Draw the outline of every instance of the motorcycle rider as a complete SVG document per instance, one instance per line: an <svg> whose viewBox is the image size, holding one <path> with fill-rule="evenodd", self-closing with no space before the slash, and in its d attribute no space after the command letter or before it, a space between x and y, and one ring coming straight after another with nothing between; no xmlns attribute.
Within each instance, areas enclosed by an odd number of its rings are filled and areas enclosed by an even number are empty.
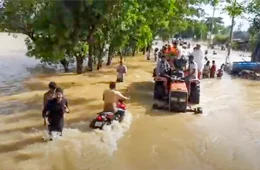
<svg viewBox="0 0 260 170"><path fill-rule="evenodd" d="M116 84L115 82L111 82L109 85L109 89L106 89L103 93L103 102L104 100L103 112L108 112L117 113L122 116L124 116L125 112L126 111L117 108L117 102L120 100L129 100L129 98L123 95L118 91L116 91Z"/></svg>

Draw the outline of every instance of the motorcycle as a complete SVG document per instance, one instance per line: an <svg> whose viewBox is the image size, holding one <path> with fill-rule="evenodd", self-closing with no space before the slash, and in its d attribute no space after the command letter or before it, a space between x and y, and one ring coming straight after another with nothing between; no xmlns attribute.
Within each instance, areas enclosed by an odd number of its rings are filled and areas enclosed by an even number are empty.
<svg viewBox="0 0 260 170"><path fill-rule="evenodd" d="M117 113L109 112L102 112L98 113L98 115L95 119L94 118L90 124L90 128L97 129L104 129L102 128L106 125L111 125L113 121L123 122L121 121L124 119L124 115L126 110L126 105L120 99L117 104L118 111Z"/></svg>

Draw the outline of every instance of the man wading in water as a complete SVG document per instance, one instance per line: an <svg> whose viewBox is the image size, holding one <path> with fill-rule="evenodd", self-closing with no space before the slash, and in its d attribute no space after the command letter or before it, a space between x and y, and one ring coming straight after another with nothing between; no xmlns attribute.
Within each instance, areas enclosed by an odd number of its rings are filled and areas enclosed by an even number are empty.
<svg viewBox="0 0 260 170"><path fill-rule="evenodd" d="M120 61L120 64L117 68L117 82L123 82L124 74L127 73L127 68L123 63L123 61Z"/></svg>
<svg viewBox="0 0 260 170"><path fill-rule="evenodd" d="M56 88L56 93L55 98L52 99L48 101L42 112L42 115L46 122L47 122L49 134L52 140L52 132L59 132L61 137L64 124L64 113L69 113L68 104L67 100L63 97L63 91L60 87Z"/></svg>
<svg viewBox="0 0 260 170"><path fill-rule="evenodd" d="M48 86L49 88L49 89L45 94L44 92L43 99L43 109L44 109L48 101L54 98L55 96L55 90L57 87L56 83L54 82L50 82ZM44 118L44 125L46 125L46 122Z"/></svg>
<svg viewBox="0 0 260 170"><path fill-rule="evenodd" d="M124 112L123 112L116 107L118 101L121 100L129 100L129 98L124 96L118 91L116 91L116 84L115 82L111 82L109 85L109 89L105 90L103 93L103 98L104 104L103 111L106 112L110 112L115 113L119 112L120 115L123 116Z"/></svg>
<svg viewBox="0 0 260 170"><path fill-rule="evenodd" d="M45 107L48 101L49 100L50 100L54 97L55 93L55 88L56 90L57 86L55 82L50 82L48 86L49 88L49 89L45 94L44 92L43 101L43 109Z"/></svg>

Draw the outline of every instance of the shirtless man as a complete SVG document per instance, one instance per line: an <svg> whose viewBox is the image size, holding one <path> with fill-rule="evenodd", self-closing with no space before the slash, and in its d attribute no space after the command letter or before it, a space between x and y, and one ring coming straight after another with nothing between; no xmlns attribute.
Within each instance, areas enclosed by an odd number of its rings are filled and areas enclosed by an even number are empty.
<svg viewBox="0 0 260 170"><path fill-rule="evenodd" d="M121 100L129 100L129 98L124 96L118 91L116 91L116 84L115 82L111 82L109 85L109 89L105 90L103 93L103 98L104 104L103 111L106 112L111 112L116 113L120 110L116 107L118 101Z"/></svg>

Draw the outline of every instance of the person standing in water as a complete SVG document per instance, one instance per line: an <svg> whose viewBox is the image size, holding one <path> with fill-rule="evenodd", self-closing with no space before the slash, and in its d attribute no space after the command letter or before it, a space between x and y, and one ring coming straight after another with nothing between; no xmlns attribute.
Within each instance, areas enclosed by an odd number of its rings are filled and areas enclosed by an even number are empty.
<svg viewBox="0 0 260 170"><path fill-rule="evenodd" d="M55 93L55 88L56 90L57 86L55 82L50 82L48 86L49 88L49 89L45 94L44 92L43 101L43 109L45 107L48 101L49 100L50 100L54 97Z"/></svg>
<svg viewBox="0 0 260 170"><path fill-rule="evenodd" d="M52 138L52 132L59 132L61 137L62 133L62 132L64 125L64 113L69 113L68 103L66 99L63 96L63 91L61 88L57 87L56 89L56 93L54 98L48 101L42 112L42 117L46 120L48 127L49 134Z"/></svg>
<svg viewBox="0 0 260 170"><path fill-rule="evenodd" d="M126 65L123 64L123 61L120 61L120 64L117 68L117 80L115 81L119 82L123 82L124 78L124 74L127 73L127 69Z"/></svg>
<svg viewBox="0 0 260 170"><path fill-rule="evenodd" d="M214 78L216 73L216 69L215 60L214 61L213 59L212 64L210 71L210 78Z"/></svg>
<svg viewBox="0 0 260 170"><path fill-rule="evenodd" d="M204 54L202 50L201 51L201 46L198 44L197 44L195 49L194 50L192 54L194 57L194 62L197 63L198 69L198 79L201 79L202 77L202 73L204 65L203 64Z"/></svg>
<svg viewBox="0 0 260 170"><path fill-rule="evenodd" d="M55 97L55 91L57 87L56 83L54 82L50 82L48 86L49 88L49 89L45 94L44 92L43 99L43 110L44 108L47 104L47 102ZM44 118L44 127L46 124L46 122Z"/></svg>
<svg viewBox="0 0 260 170"><path fill-rule="evenodd" d="M111 82L109 85L109 89L105 90L103 93L103 98L104 104L103 111L106 112L110 112L115 113L120 112L121 116L125 116L121 112L117 107L117 102L120 100L129 100L129 98L124 96L125 95L123 95L118 91L116 91L116 84L115 82Z"/></svg>
<svg viewBox="0 0 260 170"><path fill-rule="evenodd" d="M204 65L203 72L203 78L208 78L210 74L210 70L211 66L210 65L210 61L206 61L208 62Z"/></svg>
<svg viewBox="0 0 260 170"><path fill-rule="evenodd" d="M194 56L192 55L190 55L189 58L189 72L188 77L187 75L188 80L194 80L198 79L198 68L197 64L194 60Z"/></svg>

